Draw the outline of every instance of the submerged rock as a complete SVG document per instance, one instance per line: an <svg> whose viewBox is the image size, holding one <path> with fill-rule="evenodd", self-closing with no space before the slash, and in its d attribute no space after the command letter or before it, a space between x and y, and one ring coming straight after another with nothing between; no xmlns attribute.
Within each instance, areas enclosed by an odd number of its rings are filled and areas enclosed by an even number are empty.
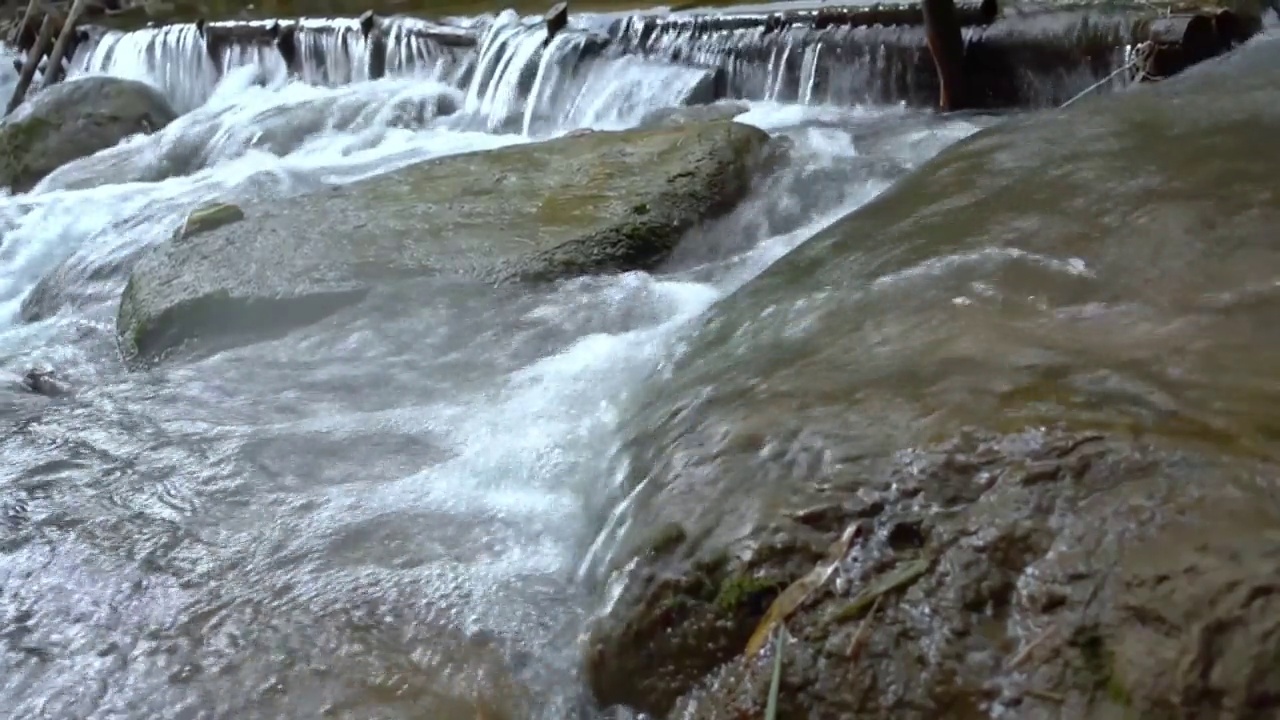
<svg viewBox="0 0 1280 720"><path fill-rule="evenodd" d="M16 192L25 192L54 170L67 163L113 146L128 136L159 130L175 119L176 114L159 91L140 81L95 76L69 80L44 90L28 100L0 123L0 184L11 188Z"/></svg>
<svg viewBox="0 0 1280 720"><path fill-rule="evenodd" d="M30 370L23 376L22 383L25 388L32 392L49 397L58 397L72 393L73 389L71 385L58 377L56 371L49 369L34 368Z"/></svg>
<svg viewBox="0 0 1280 720"><path fill-rule="evenodd" d="M121 298L117 325L122 351L129 362L153 360L189 340L242 332L273 333L317 320L361 299L373 286L443 273L489 282L554 279L586 274L648 268L665 258L687 230L734 207L750 188L755 161L769 139L762 130L727 121L639 131L603 132L428 161L392 173L307 196L242 207L243 219L190 238L157 246L140 259Z"/></svg>
<svg viewBox="0 0 1280 720"><path fill-rule="evenodd" d="M762 717L773 664L769 633L785 626L791 639L782 656L780 718L900 718L911 720L1271 717L1280 709L1280 587L1272 579L1280 559L1280 440L1273 409L1280 405L1280 289L1278 285L1280 202L1270 157L1280 150L1280 43L1269 42L1144 90L1011 121L962 142L787 256L718 305L626 418L624 508L606 526L590 564L609 607L590 633L586 662L589 683L601 704L629 706L664 718Z"/></svg>

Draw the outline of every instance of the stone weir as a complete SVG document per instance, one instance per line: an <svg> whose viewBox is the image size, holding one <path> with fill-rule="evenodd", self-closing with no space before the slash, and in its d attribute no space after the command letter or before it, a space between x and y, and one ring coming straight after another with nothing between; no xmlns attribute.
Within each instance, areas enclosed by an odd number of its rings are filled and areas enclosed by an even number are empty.
<svg viewBox="0 0 1280 720"><path fill-rule="evenodd" d="M544 17L520 17L512 10L493 16L436 21L400 15L381 17L369 11L359 18L239 21L182 23L127 31L85 26L79 36L72 70L136 74L140 68L195 104L225 72L250 65L266 76L288 74L312 84L335 85L388 76L426 76L464 88L482 73L516 75L526 92L546 65L554 64L560 76L571 75L592 63L627 57L708 69L713 78L699 100L734 98L837 104L892 101L929 107L939 100L939 81L927 46L922 11L919 5L880 5L714 12L690 11L566 15L562 7ZM1262 29L1259 11L1151 4L997 7L995 0L957 6L963 39L963 69L973 106L984 108L1040 107L1060 104L1104 79L1114 85L1169 76L1190 65L1225 52Z"/></svg>

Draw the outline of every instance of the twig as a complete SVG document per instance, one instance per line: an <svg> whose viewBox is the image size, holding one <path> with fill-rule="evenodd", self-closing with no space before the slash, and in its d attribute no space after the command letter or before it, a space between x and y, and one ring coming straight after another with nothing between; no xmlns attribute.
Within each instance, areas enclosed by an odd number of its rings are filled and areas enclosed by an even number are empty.
<svg viewBox="0 0 1280 720"><path fill-rule="evenodd" d="M24 13L19 23L13 28L10 39L10 44L16 47L19 45L22 34L27 26L32 20L38 5L38 0L30 0Z"/></svg>
<svg viewBox="0 0 1280 720"><path fill-rule="evenodd" d="M1022 690L1025 695L1038 699L1059 704L1064 703L1066 699L1064 695L1049 691L1032 688Z"/></svg>
<svg viewBox="0 0 1280 720"><path fill-rule="evenodd" d="M1106 77L1085 89L1061 105L1059 109L1065 108L1075 102L1079 99L1114 79L1122 73L1129 71L1137 66L1135 61L1131 61L1118 69Z"/></svg>
<svg viewBox="0 0 1280 720"><path fill-rule="evenodd" d="M1031 642L1021 650L1009 661L1009 669L1015 669L1019 667L1030 657L1032 653L1048 639L1056 633L1057 626L1051 626L1041 633Z"/></svg>
<svg viewBox="0 0 1280 720"><path fill-rule="evenodd" d="M31 48L15 89L6 109L6 115L13 112L23 101L37 69L39 61L52 38L54 19L52 15L46 15L41 25L36 42Z"/></svg>
<svg viewBox="0 0 1280 720"><path fill-rule="evenodd" d="M42 85L48 87L55 83L61 78L63 57L67 52L70 43L76 32L76 25L85 9L86 0L75 0L62 27L62 31L50 53Z"/></svg>

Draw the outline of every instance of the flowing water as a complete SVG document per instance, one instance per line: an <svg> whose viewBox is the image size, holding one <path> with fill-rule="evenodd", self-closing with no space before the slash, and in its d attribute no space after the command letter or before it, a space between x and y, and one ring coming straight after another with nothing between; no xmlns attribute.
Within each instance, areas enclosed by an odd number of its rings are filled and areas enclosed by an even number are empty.
<svg viewBox="0 0 1280 720"><path fill-rule="evenodd" d="M795 139L794 160L736 213L693 237L664 271L578 279L535 290L439 283L422 293L376 296L352 311L279 339L134 374L121 369L114 342L114 309L132 260L202 203L305 192L429 158L537 140L576 129L630 127L652 112L683 103L706 71L644 58L605 58L575 69L511 15L503 15L465 61L426 63L374 82L349 73L344 84L290 80L269 56L241 54L217 68L191 49L187 28L111 38L82 52L76 72L104 72L152 81L187 113L166 129L62 168L31 193L0 200L0 381L0 703L7 718L309 718L313 717L562 718L592 711L581 685L579 638L584 618L600 602L577 582L578 568L601 524L620 398L639 384L692 318L823 226L979 125L979 119L942 119L896 107L805 105L797 93L750 99L738 119ZM35 366L53 366L77 391L55 401L20 391L18 376Z"/></svg>
<svg viewBox="0 0 1280 720"><path fill-rule="evenodd" d="M610 510L626 405L714 304L851 209L869 201L912 168L993 120L860 104L860 95L819 79L836 77L839 62L804 48L732 67L728 84L744 104L737 119L794 140L793 159L732 215L690 236L663 270L502 289L446 282L370 296L362 305L281 338L133 374L122 369L114 342L114 307L133 259L202 203L300 194L439 156L531 142L583 128L623 128L691 99L708 80L708 69L665 54L584 56L587 36L568 32L543 50L538 29L512 13L477 20L479 44L457 52L407 41L387 45L388 77L370 82L358 43L315 57L301 78L289 77L276 54L232 48L217 58L194 48L190 26L109 36L81 49L74 70L146 79L187 113L166 129L63 167L29 194L0 199L0 423L0 707L13 718L587 718L594 712L582 685L580 638L586 619L603 601L580 581L580 570ZM22 392L18 376L32 366L52 366L77 389L55 400ZM611 27L616 17L580 16L582 26ZM1089 83L1092 70L1067 78L1061 92ZM883 365L909 370L909 348Z"/></svg>

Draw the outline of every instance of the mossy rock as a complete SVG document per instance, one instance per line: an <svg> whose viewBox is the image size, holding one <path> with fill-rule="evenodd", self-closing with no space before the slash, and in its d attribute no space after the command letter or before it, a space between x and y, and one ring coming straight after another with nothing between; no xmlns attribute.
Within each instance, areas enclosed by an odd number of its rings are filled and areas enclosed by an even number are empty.
<svg viewBox="0 0 1280 720"><path fill-rule="evenodd" d="M769 138L757 128L726 120L623 132L599 132L431 160L380 176L308 195L193 216L186 225L222 224L152 248L137 262L122 298L116 323L121 349L129 363L152 361L193 340L264 330L274 333L321 319L380 285L435 276L460 277L488 283L552 280L580 275L653 268L672 251L686 231L733 208L746 195Z"/></svg>
<svg viewBox="0 0 1280 720"><path fill-rule="evenodd" d="M154 87L138 81L96 76L70 80L41 91L33 96L0 123L0 183L16 192L25 192L58 167L116 145L131 135L158 131L175 119L176 114L165 98Z"/></svg>

